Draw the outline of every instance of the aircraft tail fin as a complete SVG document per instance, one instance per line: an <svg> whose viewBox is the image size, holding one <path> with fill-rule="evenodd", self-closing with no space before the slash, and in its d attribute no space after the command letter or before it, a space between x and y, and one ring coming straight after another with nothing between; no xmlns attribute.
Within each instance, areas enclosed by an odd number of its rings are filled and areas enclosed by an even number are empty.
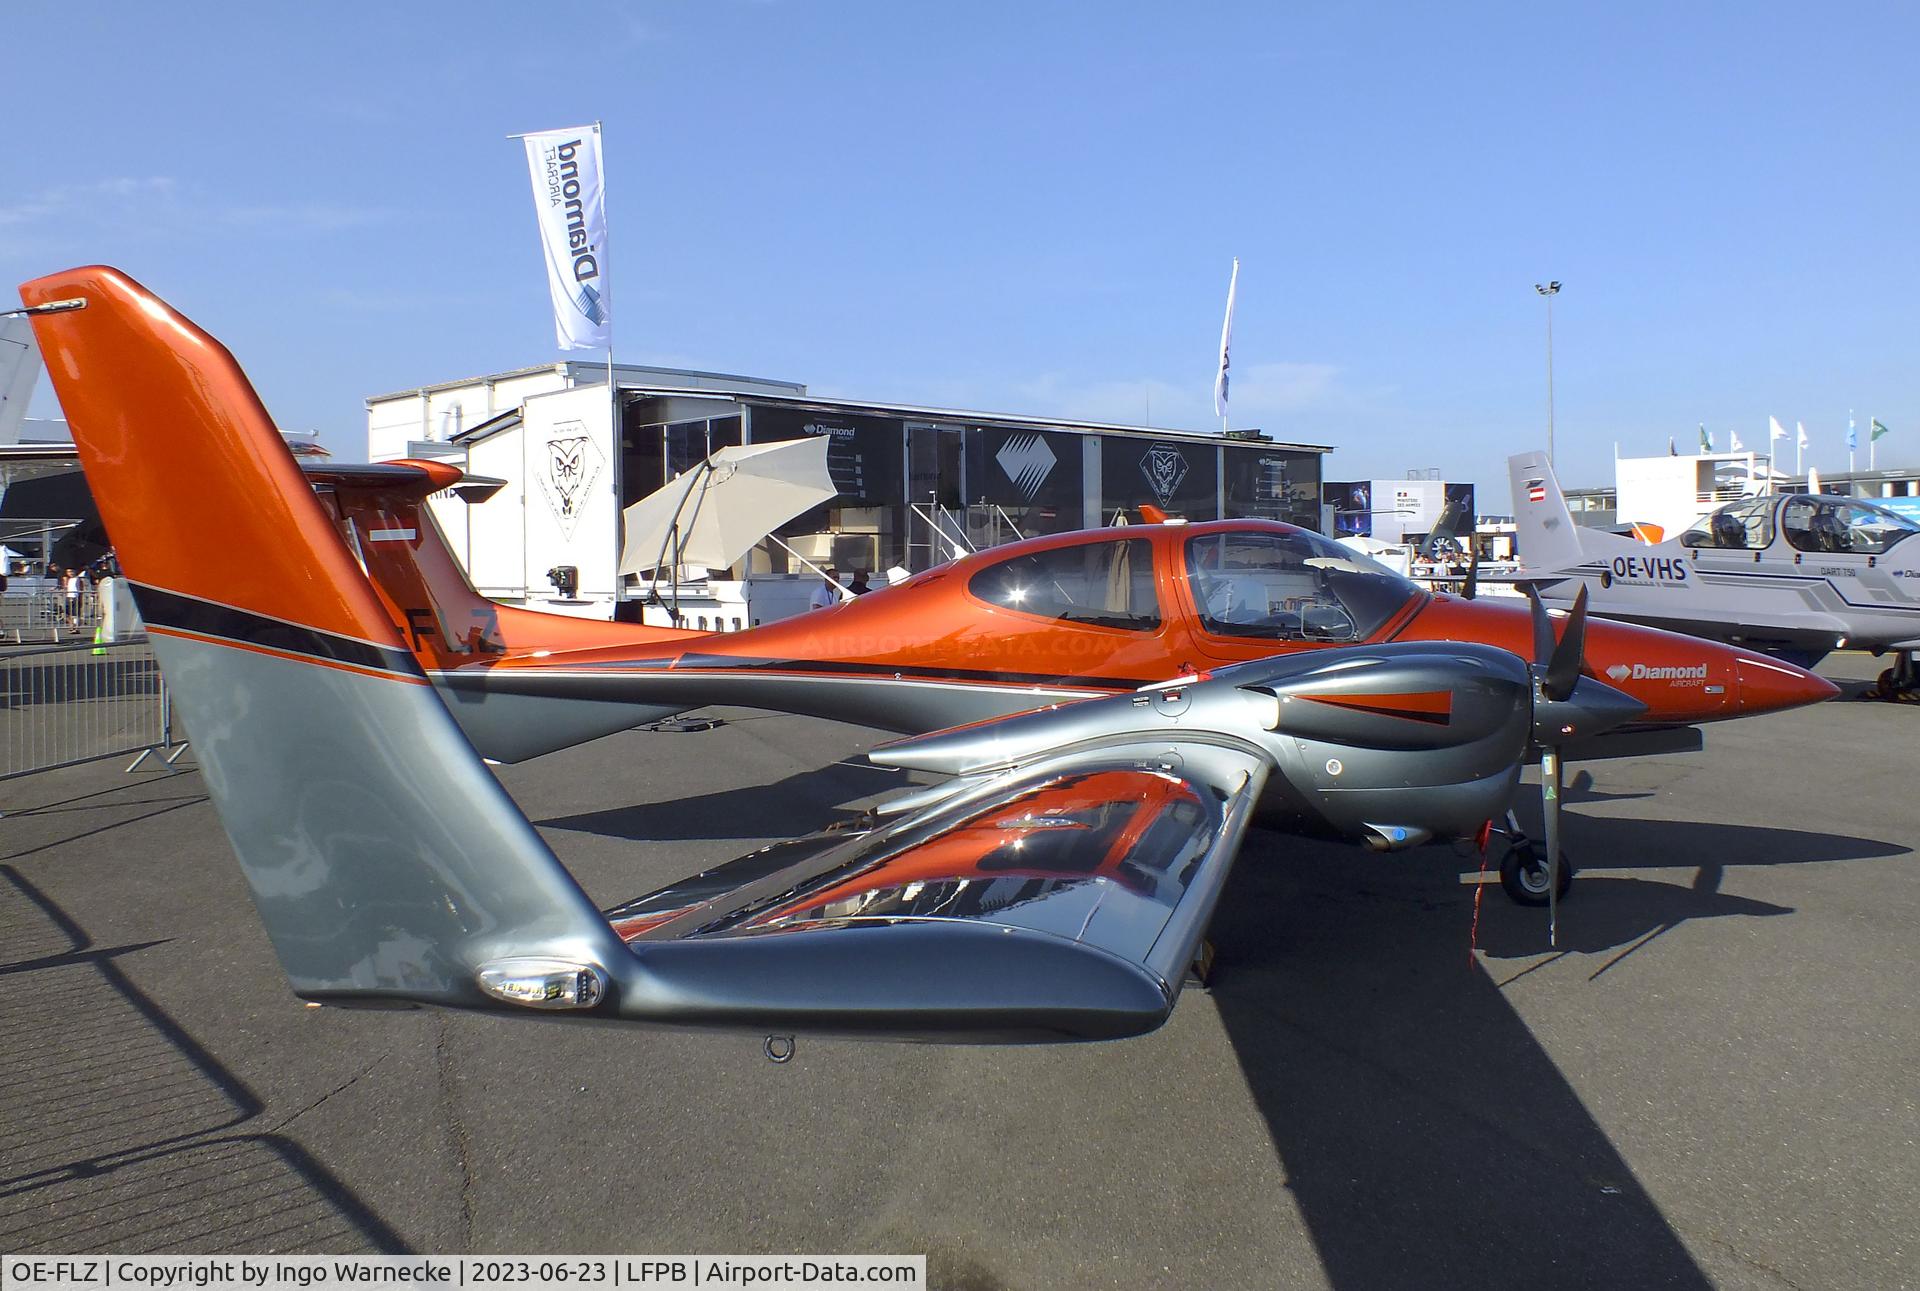
<svg viewBox="0 0 1920 1291"><path fill-rule="evenodd" d="M698 631L585 618L503 605L479 594L436 522L428 496L448 488L487 490L490 482L467 476L447 463L404 460L373 465L306 465L305 472L356 554L388 617L429 677L440 683L441 695L467 739L482 756L497 762L515 763L684 711L685 706L501 693L447 683L458 670L481 671L510 655L604 648L643 649L709 635Z"/></svg>
<svg viewBox="0 0 1920 1291"><path fill-rule="evenodd" d="M90 482L256 906L295 992L312 1000L399 1000L500 1010L557 1009L608 1019L782 1032L803 1029L960 1041L1107 1039L1151 1029L1166 1019L1267 773L1258 755L1224 749L1179 773L1141 767L1144 745L998 778L884 829L766 850L606 915L595 908L464 740L350 549L232 357L219 343L119 271L93 266L35 280L21 289ZM1030 844L1031 862L1014 878L1002 859ZM1070 828L1032 829L1036 813Z"/></svg>
<svg viewBox="0 0 1920 1291"><path fill-rule="evenodd" d="M304 471L338 521L403 640L427 669L444 668L533 649L553 651L682 641L709 634L687 629L609 622L504 605L480 595L435 520L429 496L445 490L491 493L501 482L468 476L449 463L405 459L372 465L308 464Z"/></svg>
<svg viewBox="0 0 1920 1291"><path fill-rule="evenodd" d="M83 302L33 319L85 470L222 821L294 990L309 999L358 993L459 1003L480 1002L476 973L500 951L586 963L620 948L606 923L463 740L232 356L211 337L120 272L94 266L24 284L27 306Z"/></svg>
<svg viewBox="0 0 1920 1291"><path fill-rule="evenodd" d="M1537 451L1509 457L1509 469L1516 523L1516 543L1518 556L1528 572L1546 575L1571 570L1593 557L1587 546L1595 539L1612 537L1576 526L1553 469L1545 454Z"/></svg>
<svg viewBox="0 0 1920 1291"><path fill-rule="evenodd" d="M40 367L40 358L29 320L18 318L0 318L0 444L17 443Z"/></svg>

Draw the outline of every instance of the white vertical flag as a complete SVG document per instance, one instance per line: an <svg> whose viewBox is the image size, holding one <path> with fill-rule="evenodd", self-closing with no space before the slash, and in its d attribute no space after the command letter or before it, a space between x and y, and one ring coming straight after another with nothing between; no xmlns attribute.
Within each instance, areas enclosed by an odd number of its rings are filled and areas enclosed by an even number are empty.
<svg viewBox="0 0 1920 1291"><path fill-rule="evenodd" d="M1237 283L1238 261L1236 256L1233 265L1219 350L1219 358L1214 395L1216 414L1223 419L1223 426L1228 413L1229 389L1230 345Z"/></svg>
<svg viewBox="0 0 1920 1291"><path fill-rule="evenodd" d="M1769 420L1770 440L1779 440L1787 438L1787 433L1781 423L1775 418L1770 415Z"/></svg>
<svg viewBox="0 0 1920 1291"><path fill-rule="evenodd" d="M565 350L608 348L611 343L610 291L607 276L607 236L600 128L599 124L523 135L554 309L558 348Z"/></svg>
<svg viewBox="0 0 1920 1291"><path fill-rule="evenodd" d="M1797 440L1796 445L1796 473L1801 472L1804 453L1809 444L1809 440L1802 421L1796 421Z"/></svg>

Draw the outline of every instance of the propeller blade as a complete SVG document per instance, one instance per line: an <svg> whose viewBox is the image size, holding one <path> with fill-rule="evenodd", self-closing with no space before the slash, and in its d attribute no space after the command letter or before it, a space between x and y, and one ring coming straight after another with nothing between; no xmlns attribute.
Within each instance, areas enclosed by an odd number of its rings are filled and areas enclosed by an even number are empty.
<svg viewBox="0 0 1920 1291"><path fill-rule="evenodd" d="M1543 827L1548 886L1549 930L1549 946L1557 946L1557 896L1560 862L1560 801L1562 785L1562 764L1557 746L1547 745L1542 748L1541 768Z"/></svg>
<svg viewBox="0 0 1920 1291"><path fill-rule="evenodd" d="M1477 594L1477 582L1479 559L1477 541L1469 540L1469 566L1465 582L1462 588L1462 597L1470 601L1475 599Z"/></svg>
<svg viewBox="0 0 1920 1291"><path fill-rule="evenodd" d="M1575 599L1559 644L1552 650L1542 685L1543 691L1549 699L1559 702L1568 699L1579 679L1583 665L1584 641L1587 613L1587 586L1582 583Z"/></svg>
<svg viewBox="0 0 1920 1291"><path fill-rule="evenodd" d="M1535 585L1528 583L1522 585L1531 608L1534 643L1534 656L1531 662L1537 668L1545 667L1552 656L1556 644L1550 617Z"/></svg>

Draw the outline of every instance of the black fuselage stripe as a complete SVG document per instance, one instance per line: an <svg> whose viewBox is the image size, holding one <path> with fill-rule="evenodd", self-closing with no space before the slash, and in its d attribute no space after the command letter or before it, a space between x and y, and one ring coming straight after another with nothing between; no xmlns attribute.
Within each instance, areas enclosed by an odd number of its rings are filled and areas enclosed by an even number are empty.
<svg viewBox="0 0 1920 1291"><path fill-rule="evenodd" d="M405 650L381 646L260 615L233 607L132 583L134 598L142 618L151 625L322 660L410 676L423 675L413 656Z"/></svg>
<svg viewBox="0 0 1920 1291"><path fill-rule="evenodd" d="M888 679L942 681L1009 686L1042 686L1081 689L1133 690L1156 680L1077 675L1007 672L988 669L975 670L914 665L834 660L776 659L704 654L689 654L665 658L644 658L568 666L589 670L600 667L670 674L680 672L763 674L787 675L812 673Z"/></svg>

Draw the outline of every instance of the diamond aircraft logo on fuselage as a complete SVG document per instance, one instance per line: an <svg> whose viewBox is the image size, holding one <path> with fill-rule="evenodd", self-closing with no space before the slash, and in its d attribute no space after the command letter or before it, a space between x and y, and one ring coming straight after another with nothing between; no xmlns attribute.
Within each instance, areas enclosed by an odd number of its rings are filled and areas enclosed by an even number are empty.
<svg viewBox="0 0 1920 1291"><path fill-rule="evenodd" d="M1625 664L1616 664L1609 667L1606 671L1606 675L1613 681L1622 681L1628 679L1632 673L1632 668Z"/></svg>

